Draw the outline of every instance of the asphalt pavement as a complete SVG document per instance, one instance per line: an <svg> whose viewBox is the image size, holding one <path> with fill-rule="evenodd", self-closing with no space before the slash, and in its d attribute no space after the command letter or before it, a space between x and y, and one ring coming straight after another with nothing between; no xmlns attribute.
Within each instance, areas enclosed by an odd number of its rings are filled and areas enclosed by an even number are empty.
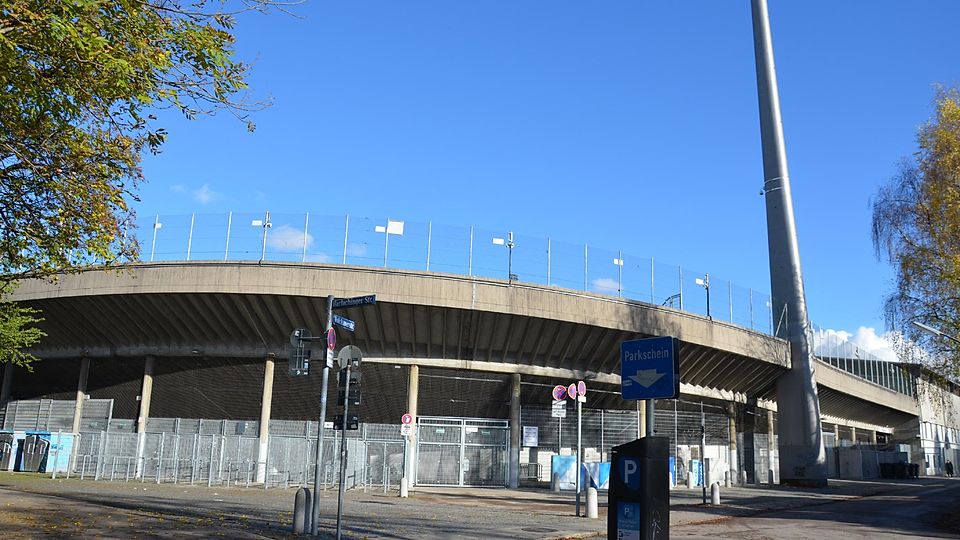
<svg viewBox="0 0 960 540"><path fill-rule="evenodd" d="M15 473L0 473L0 536L8 538L63 537L148 538L200 537L261 538L291 538L294 489L241 488L61 479ZM700 489L678 489L671 491L671 536L678 538L740 538L929 537L960 538L960 524L955 515L960 496L960 479L922 478L897 481L831 481L827 489L748 487L722 489L720 506L702 505ZM439 538L586 538L606 536L606 496L601 494L600 520L576 517L573 492L555 493L542 489L462 488L418 488L410 498L400 499L395 492L352 490L345 495L343 524L346 538L422 539ZM334 529L337 510L336 489L321 493L321 527L328 538Z"/></svg>

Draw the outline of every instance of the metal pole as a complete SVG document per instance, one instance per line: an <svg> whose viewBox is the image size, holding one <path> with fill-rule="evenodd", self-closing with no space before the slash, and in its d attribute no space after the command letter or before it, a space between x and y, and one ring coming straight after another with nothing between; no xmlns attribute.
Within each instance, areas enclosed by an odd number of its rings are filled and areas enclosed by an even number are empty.
<svg viewBox="0 0 960 540"><path fill-rule="evenodd" d="M387 267L388 256L389 234L390 236L389 228L390 220L388 216L387 220L387 224L385 228L384 227L385 239L384 260L383 267Z"/></svg>
<svg viewBox="0 0 960 540"><path fill-rule="evenodd" d="M548 236L547 241L547 279L546 285L549 286L551 285L551 240Z"/></svg>
<svg viewBox="0 0 960 540"><path fill-rule="evenodd" d="M710 303L710 293L709 274L707 273L704 281L705 285L706 297L706 307L707 315L708 319L712 318L711 316Z"/></svg>
<svg viewBox="0 0 960 540"><path fill-rule="evenodd" d="M270 212L266 211L263 225L262 242L262 248L260 260L261 265L265 258L265 252L267 231L270 226Z"/></svg>
<svg viewBox="0 0 960 540"><path fill-rule="evenodd" d="M159 227L159 214L155 214L155 221L153 229L153 236L150 259L151 262L154 261L155 249L157 235L157 231Z"/></svg>
<svg viewBox="0 0 960 540"><path fill-rule="evenodd" d="M732 286L732 282L728 280L728 302L730 317L730 321L733 322L734 313L733 307Z"/></svg>
<svg viewBox="0 0 960 540"><path fill-rule="evenodd" d="M309 219L309 212L306 212L305 217L305 221L303 241L302 252L302 257L301 262L305 262L307 246L308 241Z"/></svg>
<svg viewBox="0 0 960 540"><path fill-rule="evenodd" d="M683 308L683 277L682 266L678 265L679 281L679 308L682 312Z"/></svg>
<svg viewBox="0 0 960 540"><path fill-rule="evenodd" d="M344 240L343 255L342 264L346 264L347 253L348 243L349 219L348 213L345 217L345 225Z"/></svg>
<svg viewBox="0 0 960 540"><path fill-rule="evenodd" d="M430 267L431 246L432 240L432 221L428 221L428 239L427 248L426 267L426 271L429 271Z"/></svg>
<svg viewBox="0 0 960 540"><path fill-rule="evenodd" d="M229 247L231 230L232 224L232 210L228 214L228 218L226 238L225 245L225 251L224 260L228 260Z"/></svg>
<svg viewBox="0 0 960 540"><path fill-rule="evenodd" d="M622 254L622 250L618 250L618 297L622 297L622 271L623 263Z"/></svg>
<svg viewBox="0 0 960 540"><path fill-rule="evenodd" d="M584 248L584 291L588 291L588 244L585 243Z"/></svg>
<svg viewBox="0 0 960 540"><path fill-rule="evenodd" d="M341 540L342 534L342 524L343 502L346 474L347 457L346 440L346 435L349 418L349 391L351 364L347 361L344 387L343 420L341 427L340 462L340 470L338 492L338 500L336 530L336 539Z"/></svg>
<svg viewBox="0 0 960 540"><path fill-rule="evenodd" d="M576 401L577 411L577 446L576 469L576 515L580 518L581 496L580 492L581 488L582 438L582 404L578 396Z"/></svg>
<svg viewBox="0 0 960 540"><path fill-rule="evenodd" d="M323 454L323 442L324 424L326 416L327 391L330 367L332 363L332 353L326 348L325 363L322 372L321 403L320 414L318 422L317 434L316 461L314 471L314 485L311 518L311 533L314 537L319 535L319 528L320 492L322 476ZM335 297L330 294L327 298L326 328L328 332L332 327L332 308Z"/></svg>
<svg viewBox="0 0 960 540"><path fill-rule="evenodd" d="M706 491L706 472L705 468L706 464L705 451L706 446L705 423L705 417L703 407L703 401L700 402L701 416L701 423L700 427L701 431L701 443L700 447L701 469L701 475L703 479L701 482L702 486L702 501L705 505L707 500Z"/></svg>
<svg viewBox="0 0 960 540"><path fill-rule="evenodd" d="M512 267L512 251L514 247L513 237L513 233L509 231L507 244L508 250L508 283L511 283L513 278Z"/></svg>
<svg viewBox="0 0 960 540"><path fill-rule="evenodd" d="M753 299L753 292L751 287L749 290L749 301L750 307L749 305L750 315L750 328L753 329L754 327L754 322Z"/></svg>
<svg viewBox="0 0 960 540"><path fill-rule="evenodd" d="M656 304L655 293L655 285L654 274L655 268L654 263L654 259L655 258L651 257L651 303Z"/></svg>
<svg viewBox="0 0 960 540"><path fill-rule="evenodd" d="M191 213L191 221L188 236L188 243L186 256L186 260L189 261L191 256L192 244L192 239L195 221L195 213Z"/></svg>
<svg viewBox="0 0 960 540"><path fill-rule="evenodd" d="M791 347L791 368L777 379L778 423L781 482L820 486L827 486L827 470L816 384L813 373L812 352L807 331L808 319L783 131L768 10L766 0L751 0L764 176L763 191L766 203L769 257L771 273L771 295L789 309L787 321L796 321L786 329Z"/></svg>
<svg viewBox="0 0 960 540"><path fill-rule="evenodd" d="M469 252L468 259L468 275L472 277L472 270L473 248L474 232L474 228L472 225L470 228Z"/></svg>
<svg viewBox="0 0 960 540"><path fill-rule="evenodd" d="M655 400L649 398L646 402L646 432L647 436L653 436L655 433Z"/></svg>

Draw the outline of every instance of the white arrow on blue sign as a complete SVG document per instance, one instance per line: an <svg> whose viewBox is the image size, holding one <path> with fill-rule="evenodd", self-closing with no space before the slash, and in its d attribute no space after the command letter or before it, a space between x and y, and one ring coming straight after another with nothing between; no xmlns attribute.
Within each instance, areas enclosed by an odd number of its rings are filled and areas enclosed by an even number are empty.
<svg viewBox="0 0 960 540"><path fill-rule="evenodd" d="M660 399L676 398L679 394L679 347L676 339L670 336L621 342L621 392L623 400Z"/></svg>
<svg viewBox="0 0 960 540"><path fill-rule="evenodd" d="M333 314L333 319L332 317L333 324L337 325L351 332L355 330L355 321L351 320L336 314Z"/></svg>

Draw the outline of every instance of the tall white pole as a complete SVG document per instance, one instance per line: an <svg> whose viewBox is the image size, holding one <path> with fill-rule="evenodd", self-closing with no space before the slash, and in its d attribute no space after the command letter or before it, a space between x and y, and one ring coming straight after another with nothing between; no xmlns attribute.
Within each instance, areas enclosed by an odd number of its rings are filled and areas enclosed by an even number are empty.
<svg viewBox="0 0 960 540"><path fill-rule="evenodd" d="M229 247L231 230L232 224L232 210L228 214L228 219L226 236L224 260L228 260Z"/></svg>
<svg viewBox="0 0 960 540"><path fill-rule="evenodd" d="M302 257L301 262L305 262L307 246L308 242L309 218L309 212L306 212L305 217L304 233L303 238L302 253Z"/></svg>
<svg viewBox="0 0 960 540"><path fill-rule="evenodd" d="M347 253L348 242L349 220L349 216L348 213L345 217L345 230L344 235L343 256L342 263L346 265Z"/></svg>
<svg viewBox="0 0 960 540"><path fill-rule="evenodd" d="M814 379L812 356L808 328L808 320L782 123L767 0L751 0L764 176L763 191L766 203L769 261L770 259L772 304L776 304L776 313L786 303L788 325L786 330L791 349L791 368L779 377L777 384L779 461L781 482L802 485L827 486L827 471L816 383Z"/></svg>

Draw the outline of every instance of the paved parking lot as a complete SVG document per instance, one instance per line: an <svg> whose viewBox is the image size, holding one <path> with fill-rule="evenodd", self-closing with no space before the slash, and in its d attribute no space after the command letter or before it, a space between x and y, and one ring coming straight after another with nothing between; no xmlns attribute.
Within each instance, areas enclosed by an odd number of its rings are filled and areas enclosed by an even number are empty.
<svg viewBox="0 0 960 540"><path fill-rule="evenodd" d="M15 473L0 473L0 530L5 538L53 537L156 538L223 536L233 538L291 538L294 489L225 488L131 482L100 482L58 479ZM578 538L603 536L605 532L605 497L601 495L601 515L599 521L575 517L573 494L533 489L510 490L487 488L420 488L411 498L401 499L393 493L350 491L344 501L345 529L347 538ZM906 481L875 482L831 481L831 487L820 490L751 487L725 489L721 507L702 506L700 490L677 489L671 493L671 524L673 536L697 537L724 536L723 531L742 520L829 505L960 488L960 481L934 478ZM325 531L335 530L336 490L327 490L321 496L322 526ZM950 534L949 516L929 515L921 525Z"/></svg>

